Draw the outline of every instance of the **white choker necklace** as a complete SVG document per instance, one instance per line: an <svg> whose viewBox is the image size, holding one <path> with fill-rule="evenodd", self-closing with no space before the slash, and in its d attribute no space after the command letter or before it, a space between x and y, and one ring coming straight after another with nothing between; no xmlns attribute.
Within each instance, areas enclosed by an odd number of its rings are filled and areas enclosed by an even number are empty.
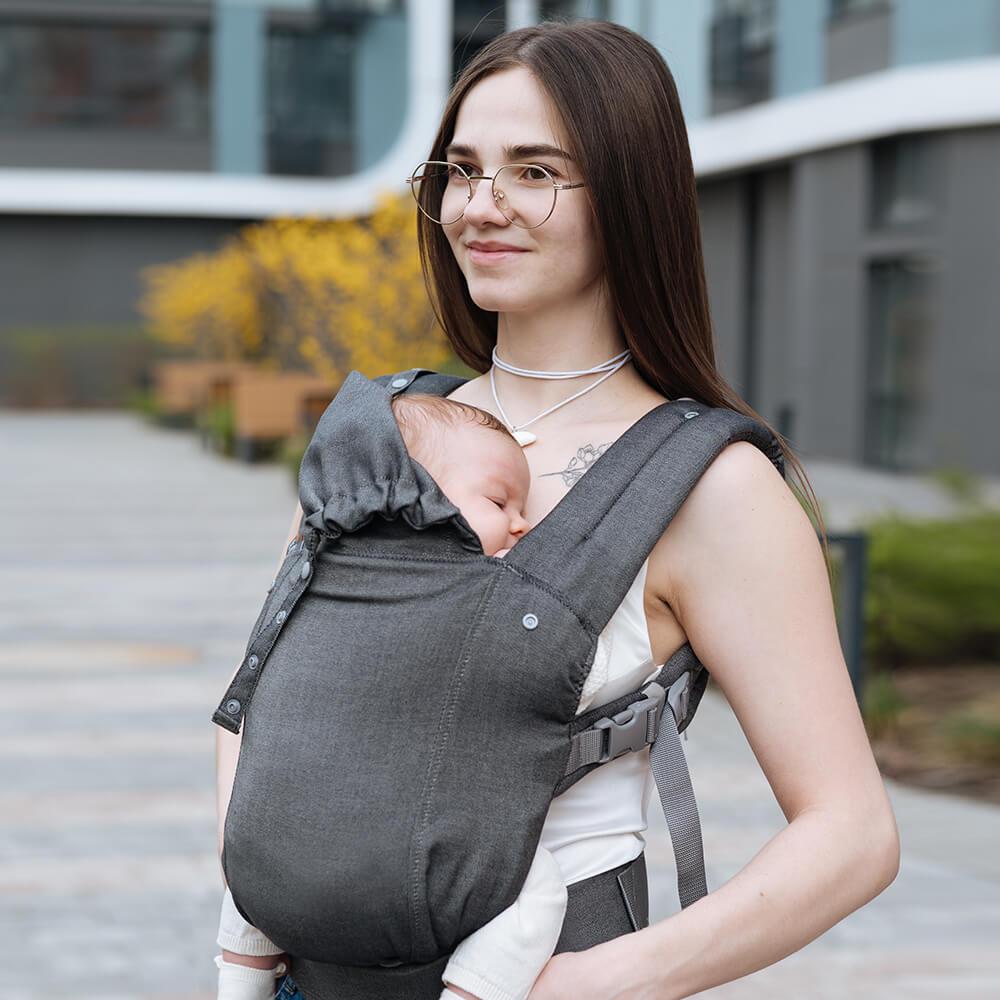
<svg viewBox="0 0 1000 1000"><path fill-rule="evenodd" d="M539 371L520 368L503 361L498 357L495 345L492 352L492 364L489 372L492 392L498 410L514 437L523 448L538 440L536 435L522 429L594 388L614 373L631 359L631 352L627 349L605 362L588 369L576 371ZM590 385L545 410L526 422L515 427L505 413L497 395L494 377L494 367L525 377L549 379L566 379L604 372L602 376Z"/></svg>

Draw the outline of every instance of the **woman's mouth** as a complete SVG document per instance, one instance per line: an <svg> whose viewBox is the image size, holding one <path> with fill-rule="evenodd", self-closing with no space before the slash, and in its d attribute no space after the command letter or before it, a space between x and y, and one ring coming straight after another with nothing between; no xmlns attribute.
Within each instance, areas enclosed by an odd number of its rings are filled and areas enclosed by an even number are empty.
<svg viewBox="0 0 1000 1000"><path fill-rule="evenodd" d="M472 262L478 264L489 264L496 263L516 257L526 252L521 250L513 249L484 250L473 247L469 247L469 255Z"/></svg>

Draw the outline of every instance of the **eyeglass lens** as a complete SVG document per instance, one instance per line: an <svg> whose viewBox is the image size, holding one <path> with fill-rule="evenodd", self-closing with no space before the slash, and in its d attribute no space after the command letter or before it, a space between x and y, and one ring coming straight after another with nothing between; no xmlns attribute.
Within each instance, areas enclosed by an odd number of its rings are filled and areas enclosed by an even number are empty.
<svg viewBox="0 0 1000 1000"><path fill-rule="evenodd" d="M553 209L556 193L553 179L546 171L535 165L507 164L498 171L493 183L495 203L505 217L513 223L524 228L532 228L544 222ZM414 172L411 187L419 208L434 221L446 225L456 222L460 219L473 194L474 188L480 181L470 181L456 165L442 162L424 162Z"/></svg>

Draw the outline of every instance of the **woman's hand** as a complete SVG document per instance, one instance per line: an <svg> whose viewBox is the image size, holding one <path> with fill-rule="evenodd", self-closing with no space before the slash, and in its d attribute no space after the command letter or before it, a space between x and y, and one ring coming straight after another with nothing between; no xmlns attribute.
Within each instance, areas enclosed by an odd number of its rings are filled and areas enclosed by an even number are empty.
<svg viewBox="0 0 1000 1000"><path fill-rule="evenodd" d="M552 956L536 980L527 1000L653 1000L664 995L634 977L637 970L635 949L643 932L629 933L582 951L558 953Z"/></svg>

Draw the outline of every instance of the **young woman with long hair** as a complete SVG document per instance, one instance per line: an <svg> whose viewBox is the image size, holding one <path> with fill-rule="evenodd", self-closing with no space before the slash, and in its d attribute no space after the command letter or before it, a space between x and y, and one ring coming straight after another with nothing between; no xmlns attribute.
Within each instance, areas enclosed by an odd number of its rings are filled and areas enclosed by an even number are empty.
<svg viewBox="0 0 1000 1000"><path fill-rule="evenodd" d="M645 38L613 22L549 22L503 34L476 54L453 87L425 164L415 171L428 206L428 185L446 182L438 191L437 218L419 214L419 245L428 289L439 321L461 360L480 374L450 394L494 414L520 435L533 477L525 517L535 525L567 494L594 459L647 412L668 400L686 397L767 423L729 386L717 368L700 236L695 178L680 101L670 71L658 51ZM687 997L766 967L806 945L890 885L898 871L899 845L895 820L862 724L837 635L822 522L814 495L803 501L758 446L738 440L713 459L649 555L640 599L656 665L688 641L723 690L789 822L735 877L671 917L583 950L554 954L530 990L530 1000L646 1000ZM632 830L603 830L599 813L571 837L578 844L625 845L634 858L644 822ZM240 739L219 730L220 837ZM777 434L787 467L808 487L808 478L787 443ZM638 804L643 785L623 782L620 795ZM476 997L460 983L449 980L453 996Z"/></svg>

